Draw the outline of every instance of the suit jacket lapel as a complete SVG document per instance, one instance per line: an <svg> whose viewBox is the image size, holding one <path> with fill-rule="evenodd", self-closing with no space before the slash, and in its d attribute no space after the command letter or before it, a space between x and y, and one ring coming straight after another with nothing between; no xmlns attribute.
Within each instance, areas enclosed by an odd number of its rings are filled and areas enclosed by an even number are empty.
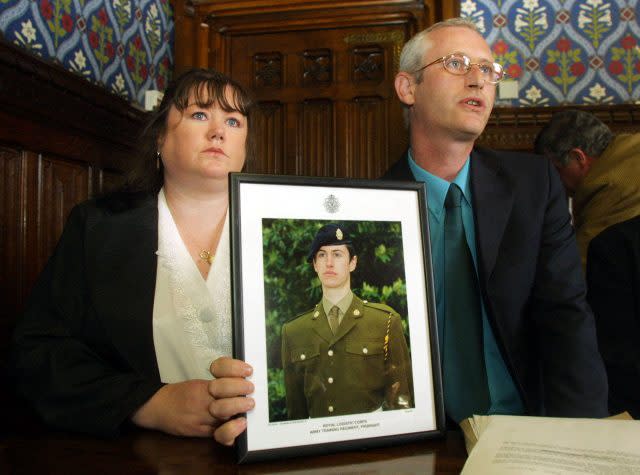
<svg viewBox="0 0 640 475"><path fill-rule="evenodd" d="M471 184L473 196L473 204L476 226L476 243L478 251L479 267L485 282L489 279L495 265L499 249L514 201L513 188L509 180L501 173L500 168L499 158L489 151L474 149L471 155Z"/></svg>
<svg viewBox="0 0 640 475"><path fill-rule="evenodd" d="M390 169L381 177L384 180L409 181L416 181L410 168L408 162L408 148L402 156L401 159L394 163Z"/></svg>
<svg viewBox="0 0 640 475"><path fill-rule="evenodd" d="M156 199L149 199L140 206L124 212L115 214L104 224L111 229L105 232L105 242L101 254L97 259L104 261L98 264L101 271L97 278L101 281L100 302L96 303L96 308L106 308L103 317L105 326L118 350L134 369L142 374L159 378L159 373L154 349L152 320L157 268L158 217Z"/></svg>
<svg viewBox="0 0 640 475"><path fill-rule="evenodd" d="M476 224L476 238L481 276L487 281L492 272L495 265L499 248L514 201L513 187L509 180L501 173L499 159L495 154L487 150L474 149L471 155L471 183L473 195L473 205ZM402 158L384 175L383 179L415 181L408 164L406 151Z"/></svg>

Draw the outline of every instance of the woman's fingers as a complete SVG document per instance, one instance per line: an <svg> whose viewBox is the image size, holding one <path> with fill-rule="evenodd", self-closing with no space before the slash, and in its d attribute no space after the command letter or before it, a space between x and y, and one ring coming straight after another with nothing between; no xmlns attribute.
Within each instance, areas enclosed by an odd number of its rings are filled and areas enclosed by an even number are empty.
<svg viewBox="0 0 640 475"><path fill-rule="evenodd" d="M209 405L209 413L216 419L225 421L234 416L241 413L244 413L254 408L255 404L253 398L245 397L237 397L233 398L228 398L213 400Z"/></svg>
<svg viewBox="0 0 640 475"><path fill-rule="evenodd" d="M226 446L231 446L235 440L246 428L246 418L237 418L228 421L217 428L214 432L214 438L219 443Z"/></svg>
<svg viewBox="0 0 640 475"><path fill-rule="evenodd" d="M249 376L252 374L253 370L251 366L243 361L227 357L220 357L212 362L210 366L210 373L216 378L223 378L227 377L232 378L244 378Z"/></svg>
<svg viewBox="0 0 640 475"><path fill-rule="evenodd" d="M208 388L209 394L216 399L227 398L241 396L246 396L250 394L254 391L254 387L253 383L241 378L222 378L209 381Z"/></svg>

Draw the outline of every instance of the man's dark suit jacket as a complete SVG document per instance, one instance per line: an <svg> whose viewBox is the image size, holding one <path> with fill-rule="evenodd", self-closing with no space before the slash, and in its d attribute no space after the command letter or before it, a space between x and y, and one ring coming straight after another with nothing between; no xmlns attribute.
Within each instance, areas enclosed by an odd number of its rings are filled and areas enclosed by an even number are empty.
<svg viewBox="0 0 640 475"><path fill-rule="evenodd" d="M613 414L627 410L636 419L640 418L640 216L609 227L596 236L589 244L587 258L587 275L588 291L587 298L594 311L599 343L609 380L609 409Z"/></svg>
<svg viewBox="0 0 640 475"><path fill-rule="evenodd" d="M505 362L521 395L528 414L536 415L582 417L602 417L607 415L607 380L602 360L597 347L594 319L586 300L584 280L565 195L558 176L549 161L534 155L500 152L474 148L471 154L470 175L475 221L480 286L491 326ZM405 154L385 175L384 179L415 181Z"/></svg>
<svg viewBox="0 0 640 475"><path fill-rule="evenodd" d="M115 435L133 412L145 402L162 386L154 350L152 320L156 278L158 230L157 198L122 195L99 201L88 201L73 209L55 251L39 278L30 297L25 314L18 322L14 337L10 366L17 391L29 400L46 422L61 428L101 435Z"/></svg>

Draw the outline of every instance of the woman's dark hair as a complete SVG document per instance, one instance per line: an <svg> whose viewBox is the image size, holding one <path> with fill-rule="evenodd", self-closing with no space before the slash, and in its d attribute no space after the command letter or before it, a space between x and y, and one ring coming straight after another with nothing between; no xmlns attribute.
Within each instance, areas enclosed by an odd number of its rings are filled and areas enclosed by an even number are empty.
<svg viewBox="0 0 640 475"><path fill-rule="evenodd" d="M163 166L157 167L158 140L166 133L167 119L171 105L181 112L188 107L191 95L195 99L195 103L200 107L206 108L216 103L226 112L236 111L247 117L247 127L246 156L245 165L254 159L255 149L255 139L251 129L255 103L247 90L237 82L223 74L211 69L190 69L171 82L165 91L160 105L152 114L146 125L143 129L139 139L138 153L133 160L131 170L126 177L123 191L130 192L147 192L157 194L164 183ZM228 101L225 92L229 87L232 92L232 101Z"/></svg>

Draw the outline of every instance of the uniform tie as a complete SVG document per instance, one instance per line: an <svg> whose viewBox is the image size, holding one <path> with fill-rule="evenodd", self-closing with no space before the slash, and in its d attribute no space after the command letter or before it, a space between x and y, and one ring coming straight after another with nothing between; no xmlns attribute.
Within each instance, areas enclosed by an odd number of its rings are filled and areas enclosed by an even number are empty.
<svg viewBox="0 0 640 475"><path fill-rule="evenodd" d="M334 306L329 310L328 321L331 329L334 335L335 335L339 325L339 308L338 306Z"/></svg>
<svg viewBox="0 0 640 475"><path fill-rule="evenodd" d="M445 405L447 414L458 423L462 420L474 414L486 414L489 406L489 398L482 340L482 319L477 279L471 255L466 240L462 218L461 205L462 192L456 184L451 184L445 200L446 215L445 220L445 297L443 373Z"/></svg>

